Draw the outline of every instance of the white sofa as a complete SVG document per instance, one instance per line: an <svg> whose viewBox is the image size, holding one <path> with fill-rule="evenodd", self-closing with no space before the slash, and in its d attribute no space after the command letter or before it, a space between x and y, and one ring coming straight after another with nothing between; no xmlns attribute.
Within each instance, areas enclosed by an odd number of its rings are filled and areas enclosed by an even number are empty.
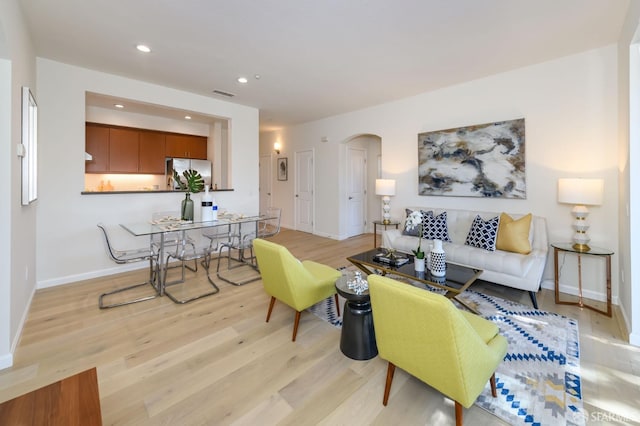
<svg viewBox="0 0 640 426"><path fill-rule="evenodd" d="M526 255L502 250L488 251L481 248L465 245L466 238L474 218L479 214L485 221L501 214L500 213L465 210L446 209L423 207L408 207L412 210L433 211L434 216L446 211L449 236L452 242L444 242L443 247L446 253L447 260L484 270L479 279L530 292L529 293L533 304L537 310L536 294L540 287L548 252L548 244L546 222L545 218L537 216L532 216L529 238L532 251ZM402 252L409 253L418 247L418 236L403 235L404 222L401 229L389 229L383 232L382 246L386 248L392 248ZM423 239L422 248L426 251L429 247L431 242ZM506 213L514 219L518 219L524 215Z"/></svg>

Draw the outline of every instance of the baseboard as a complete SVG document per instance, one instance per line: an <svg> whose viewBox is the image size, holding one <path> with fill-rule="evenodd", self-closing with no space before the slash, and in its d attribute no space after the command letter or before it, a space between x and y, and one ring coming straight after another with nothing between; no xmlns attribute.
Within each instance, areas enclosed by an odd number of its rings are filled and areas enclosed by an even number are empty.
<svg viewBox="0 0 640 426"><path fill-rule="evenodd" d="M640 335L637 331L635 332L629 332L632 328L629 316L625 310L623 305L619 305L619 309L622 317L618 319L618 324L622 331L624 335L628 336L629 343L637 347L640 347Z"/></svg>
<svg viewBox="0 0 640 426"><path fill-rule="evenodd" d="M110 275L146 268L150 268L148 262L135 262L128 264L110 268L93 271L85 273L71 275L37 282L37 288L42 289L71 283L79 281L87 280Z"/></svg>
<svg viewBox="0 0 640 426"><path fill-rule="evenodd" d="M8 368L13 366L13 357L12 353L6 353L8 354L0 355L0 370Z"/></svg>
<svg viewBox="0 0 640 426"><path fill-rule="evenodd" d="M337 240L343 240L347 238L348 237L340 236L336 236L332 234L329 234L321 232L314 231L313 234L314 235L332 239Z"/></svg>
<svg viewBox="0 0 640 426"><path fill-rule="evenodd" d="M582 295L586 299L594 300L595 301L606 302L606 294L601 292L583 289ZM563 293L568 295L579 296L579 289L573 286L563 285L561 284L559 288L560 293ZM548 289L555 292L555 282L552 280L544 280L542 283L542 288ZM618 305L618 297L612 297L612 304Z"/></svg>

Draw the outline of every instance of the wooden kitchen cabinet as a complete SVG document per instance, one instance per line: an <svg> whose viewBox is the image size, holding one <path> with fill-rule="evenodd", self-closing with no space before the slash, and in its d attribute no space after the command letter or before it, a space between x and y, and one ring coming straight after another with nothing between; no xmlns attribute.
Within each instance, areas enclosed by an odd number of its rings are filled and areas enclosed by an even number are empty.
<svg viewBox="0 0 640 426"><path fill-rule="evenodd" d="M165 174L165 142L166 134L161 132L141 130L139 133L139 160L138 169L139 173L154 174Z"/></svg>
<svg viewBox="0 0 640 426"><path fill-rule="evenodd" d="M85 148L86 152L92 155L93 159L85 162L85 173L129 173L152 174L165 174L166 163L165 158L170 157L198 159L207 159L207 138L199 136L176 134L158 131L86 122L86 141Z"/></svg>
<svg viewBox="0 0 640 426"><path fill-rule="evenodd" d="M109 128L107 127L87 124L86 129L86 137L85 152L89 154L93 157L92 160L85 161L85 171L88 173L105 173L109 171Z"/></svg>
<svg viewBox="0 0 640 426"><path fill-rule="evenodd" d="M167 134L165 143L166 153L166 157L171 157L197 159L207 159L207 137L189 135L173 134Z"/></svg>
<svg viewBox="0 0 640 426"><path fill-rule="evenodd" d="M139 153L139 131L131 129L117 128L109 128L109 171L112 173L138 173Z"/></svg>

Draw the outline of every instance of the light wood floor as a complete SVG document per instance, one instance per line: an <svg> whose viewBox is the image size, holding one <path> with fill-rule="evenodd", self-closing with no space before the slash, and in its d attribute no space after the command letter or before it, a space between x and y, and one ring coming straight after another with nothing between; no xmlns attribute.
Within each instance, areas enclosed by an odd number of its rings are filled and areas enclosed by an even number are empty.
<svg viewBox="0 0 640 426"><path fill-rule="evenodd" d="M453 424L453 403L420 381L397 369L388 407L381 404L387 363L377 357L369 361L353 361L343 356L339 349L340 330L308 313L303 313L297 341L291 342L294 311L277 302L270 323L265 323L268 299L259 280L239 288L220 282L221 293L187 305L176 305L165 297L133 305L101 311L97 306L98 294L146 278L144 270L37 291L14 358L14 367L0 371L0 402L4 401L95 366L97 370L104 424L154 425L265 424L350 424ZM620 424L640 422L640 349L626 344L615 319L575 307L555 306L552 292L543 289L538 296L541 308L578 318L581 337L582 390L586 408L592 418L615 420ZM373 236L369 234L340 242L284 229L274 240L285 245L299 258L315 260L336 267L348 265L347 256L373 247ZM474 406L464 412L466 425L502 424L497 418ZM527 294L499 286L480 283L479 288L502 297L530 304ZM201 270L189 284L204 287L207 281Z"/></svg>

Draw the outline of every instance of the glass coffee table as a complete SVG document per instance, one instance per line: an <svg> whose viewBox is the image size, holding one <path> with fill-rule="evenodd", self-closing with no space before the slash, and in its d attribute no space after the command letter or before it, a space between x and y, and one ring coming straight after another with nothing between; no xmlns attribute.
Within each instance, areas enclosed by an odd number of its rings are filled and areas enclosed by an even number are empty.
<svg viewBox="0 0 640 426"><path fill-rule="evenodd" d="M409 260L405 263L399 266L384 262L379 260L381 253L386 253L385 249L378 248L348 257L347 260L349 261L366 274L394 275L402 277L413 281L414 285L425 288L428 286L445 291L444 295L448 298L453 299L472 312L477 313L475 310L456 297L465 291L476 281L483 271L479 269L451 262L446 262L446 273L444 277L433 277L428 270L421 272L415 271L414 266L413 256L403 253L397 253L397 256L403 256Z"/></svg>

